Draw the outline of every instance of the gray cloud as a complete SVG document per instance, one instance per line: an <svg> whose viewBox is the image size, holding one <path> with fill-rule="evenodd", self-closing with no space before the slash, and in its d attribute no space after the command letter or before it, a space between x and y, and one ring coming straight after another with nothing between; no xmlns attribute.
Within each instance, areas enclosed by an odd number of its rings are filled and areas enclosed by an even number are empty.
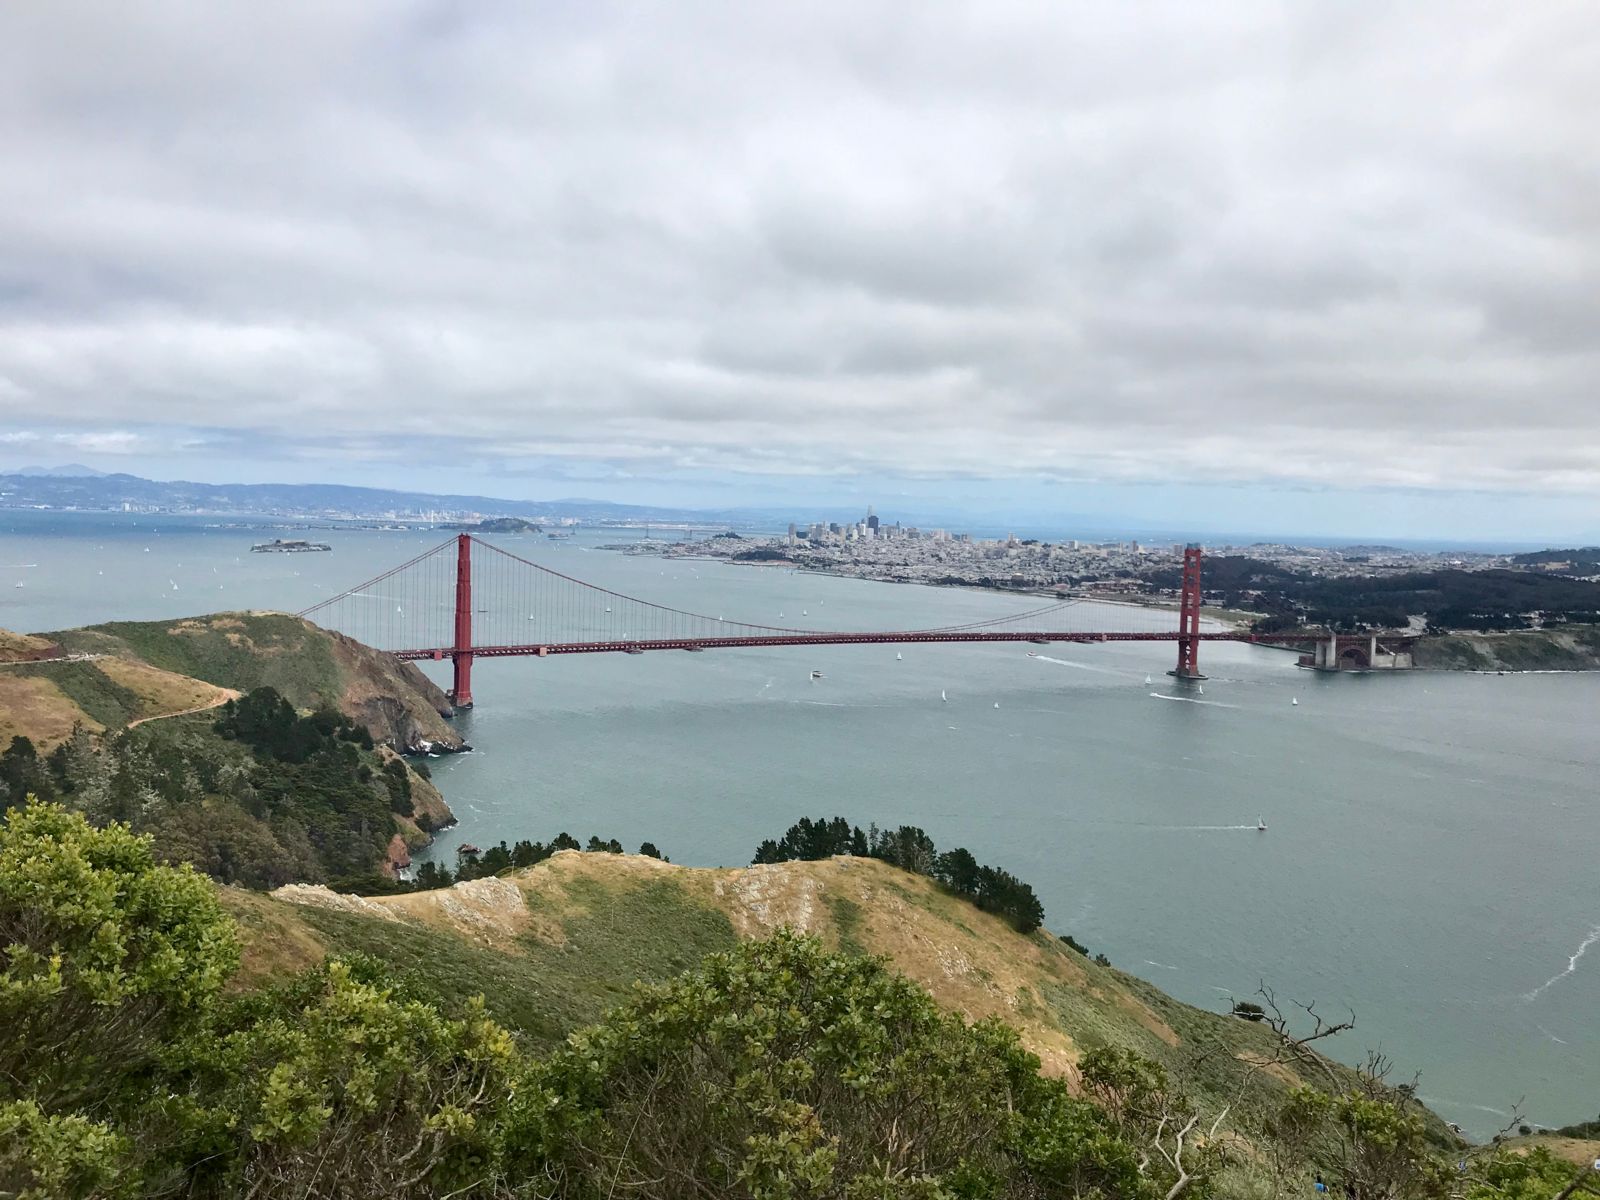
<svg viewBox="0 0 1600 1200"><path fill-rule="evenodd" d="M1186 472L1248 482L1600 492L1600 124L1600 28L1582 2L1464 9L1455 4L1077 6L852 0L799 6L300 2L225 11L185 0L11 7L0 22L0 427L110 454L156 445L201 459L216 446L258 444L286 457L383 461L385 438L458 437L458 452L492 470L526 457L618 470L1144 480Z"/></svg>

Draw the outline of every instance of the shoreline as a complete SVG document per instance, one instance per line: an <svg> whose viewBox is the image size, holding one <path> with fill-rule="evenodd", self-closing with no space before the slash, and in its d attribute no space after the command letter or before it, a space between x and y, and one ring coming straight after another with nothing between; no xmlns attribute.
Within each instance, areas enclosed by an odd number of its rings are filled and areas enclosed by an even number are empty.
<svg viewBox="0 0 1600 1200"><path fill-rule="evenodd" d="M645 553L632 548L633 543L596 547L610 552L662 559L715 562L745 567L784 568L793 572L878 583L948 589L1036 598L1056 598L1063 590L1055 586L1002 587L971 581L944 582L939 580L911 579L811 566L791 559L740 560L732 556L704 554L672 554L667 551L674 543L662 543L662 550ZM1600 670L1600 655L1588 664L1558 667L1533 667L1484 665L1482 661L1457 665L1416 665L1407 671L1496 675L1555 674L1589 674ZM1444 634L1420 635L1419 645L1443 645L1451 639L1485 639L1492 647L1494 638L1537 638L1558 645L1556 630L1515 630L1498 633L1464 630ZM1066 596L1067 600L1151 611L1177 612L1177 604L1168 598L1106 597L1079 594ZM1202 617L1231 632L1248 629L1250 615L1239 610L1202 606ZM1582 653L1571 646L1561 646L1563 654ZM1269 646L1278 649L1295 651L1293 646Z"/></svg>

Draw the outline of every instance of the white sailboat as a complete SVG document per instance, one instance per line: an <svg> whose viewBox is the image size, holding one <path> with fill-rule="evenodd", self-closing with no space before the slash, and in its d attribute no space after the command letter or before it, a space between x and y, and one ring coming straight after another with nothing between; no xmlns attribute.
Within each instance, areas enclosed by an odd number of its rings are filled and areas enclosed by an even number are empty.
<svg viewBox="0 0 1600 1200"><path fill-rule="evenodd" d="M947 703L948 699L945 690L941 688L941 701Z"/></svg>
<svg viewBox="0 0 1600 1200"><path fill-rule="evenodd" d="M1291 698L1291 706L1298 706L1298 701L1297 697L1293 697L1295 698Z"/></svg>
<svg viewBox="0 0 1600 1200"><path fill-rule="evenodd" d="M1256 828L1257 832L1264 832L1267 830L1267 826L1262 817L1258 815L1258 822Z"/></svg>
<svg viewBox="0 0 1600 1200"><path fill-rule="evenodd" d="M1147 674L1144 681L1145 685L1148 686L1152 684L1152 677Z"/></svg>
<svg viewBox="0 0 1600 1200"><path fill-rule="evenodd" d="M994 709L999 709L1000 705L998 701L995 701L993 705Z"/></svg>
<svg viewBox="0 0 1600 1200"><path fill-rule="evenodd" d="M902 655L900 652L896 652L896 661L902 661Z"/></svg>

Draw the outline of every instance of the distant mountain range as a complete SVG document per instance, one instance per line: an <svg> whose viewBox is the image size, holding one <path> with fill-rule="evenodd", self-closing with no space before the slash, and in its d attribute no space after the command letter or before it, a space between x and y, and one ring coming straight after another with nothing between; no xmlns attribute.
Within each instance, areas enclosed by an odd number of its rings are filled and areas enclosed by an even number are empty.
<svg viewBox="0 0 1600 1200"><path fill-rule="evenodd" d="M331 484L212 484L183 481L155 481L128 474L105 474L80 465L50 468L32 467L0 474L0 508L11 507L119 511L125 508L190 513L269 515L305 519L379 519L439 514L514 517L546 522L566 517L585 521L660 521L750 525L763 522L762 514L747 512L710 512L620 504L583 498L526 501L471 495L444 495Z"/></svg>
<svg viewBox="0 0 1600 1200"><path fill-rule="evenodd" d="M107 474L82 464L67 464L59 466L48 467L34 466L26 466L9 473L17 476L36 477L53 477L96 478L103 477Z"/></svg>

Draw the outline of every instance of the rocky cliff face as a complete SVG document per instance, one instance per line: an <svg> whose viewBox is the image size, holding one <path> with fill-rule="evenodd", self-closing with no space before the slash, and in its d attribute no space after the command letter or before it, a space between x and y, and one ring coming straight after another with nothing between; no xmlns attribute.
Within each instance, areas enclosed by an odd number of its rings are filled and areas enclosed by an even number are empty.
<svg viewBox="0 0 1600 1200"><path fill-rule="evenodd" d="M466 749L464 741L444 719L453 712L446 694L411 663L402 662L337 633L317 630L330 640L343 687L334 701L343 712L364 724L376 739L406 753L424 752L429 748L443 753Z"/></svg>

